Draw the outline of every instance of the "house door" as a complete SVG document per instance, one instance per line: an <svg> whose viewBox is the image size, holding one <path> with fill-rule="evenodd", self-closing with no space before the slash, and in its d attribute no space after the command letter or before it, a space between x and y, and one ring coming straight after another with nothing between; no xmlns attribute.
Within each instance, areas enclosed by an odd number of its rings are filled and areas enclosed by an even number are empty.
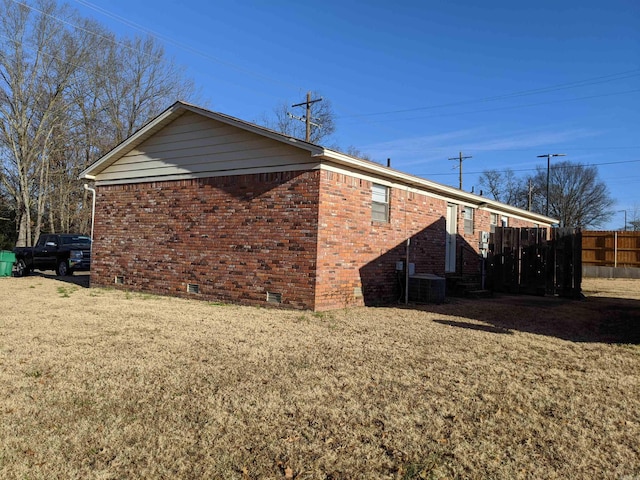
<svg viewBox="0 0 640 480"><path fill-rule="evenodd" d="M457 225L457 205L453 204L447 204L446 228L445 249L445 272L455 272L456 268L456 247Z"/></svg>

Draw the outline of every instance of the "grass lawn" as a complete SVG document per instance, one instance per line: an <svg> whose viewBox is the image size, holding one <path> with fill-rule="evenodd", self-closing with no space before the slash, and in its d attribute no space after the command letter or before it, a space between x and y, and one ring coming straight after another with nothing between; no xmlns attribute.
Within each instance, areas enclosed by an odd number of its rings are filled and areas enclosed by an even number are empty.
<svg viewBox="0 0 640 480"><path fill-rule="evenodd" d="M44 276L0 279L0 479L238 478L331 479L438 479L442 478L501 479L640 479L640 280L584 280L585 301L507 296L483 300L454 299L445 304L414 308L356 308L321 314L232 306L83 287Z"/></svg>

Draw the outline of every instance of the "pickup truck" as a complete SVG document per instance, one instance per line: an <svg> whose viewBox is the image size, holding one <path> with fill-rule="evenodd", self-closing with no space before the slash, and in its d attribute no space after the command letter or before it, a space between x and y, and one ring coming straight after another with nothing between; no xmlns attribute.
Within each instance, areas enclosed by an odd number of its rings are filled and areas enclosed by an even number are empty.
<svg viewBox="0 0 640 480"><path fill-rule="evenodd" d="M90 270L91 242L90 236L67 234L41 234L35 246L31 247L18 247L14 249L16 259L14 272L16 276L28 275L31 270L55 270L58 276L72 275L74 271L86 271Z"/></svg>

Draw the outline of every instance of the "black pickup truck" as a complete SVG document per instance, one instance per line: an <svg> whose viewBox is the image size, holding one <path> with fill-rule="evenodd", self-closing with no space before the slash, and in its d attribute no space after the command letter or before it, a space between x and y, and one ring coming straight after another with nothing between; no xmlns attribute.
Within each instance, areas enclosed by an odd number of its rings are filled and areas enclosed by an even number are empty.
<svg viewBox="0 0 640 480"><path fill-rule="evenodd" d="M13 250L16 256L15 271L16 276L25 276L32 270L55 270L58 276L72 275L74 271L86 271L90 270L91 242L90 236L67 234L41 234L35 246L31 247L18 247Z"/></svg>

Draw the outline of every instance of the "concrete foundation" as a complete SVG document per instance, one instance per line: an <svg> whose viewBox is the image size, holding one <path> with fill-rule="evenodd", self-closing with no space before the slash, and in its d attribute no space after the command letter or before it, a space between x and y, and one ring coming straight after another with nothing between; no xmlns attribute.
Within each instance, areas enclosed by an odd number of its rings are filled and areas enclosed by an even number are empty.
<svg viewBox="0 0 640 480"><path fill-rule="evenodd" d="M598 278L627 278L640 279L640 268L628 267L591 266L582 266L582 273L583 277Z"/></svg>

